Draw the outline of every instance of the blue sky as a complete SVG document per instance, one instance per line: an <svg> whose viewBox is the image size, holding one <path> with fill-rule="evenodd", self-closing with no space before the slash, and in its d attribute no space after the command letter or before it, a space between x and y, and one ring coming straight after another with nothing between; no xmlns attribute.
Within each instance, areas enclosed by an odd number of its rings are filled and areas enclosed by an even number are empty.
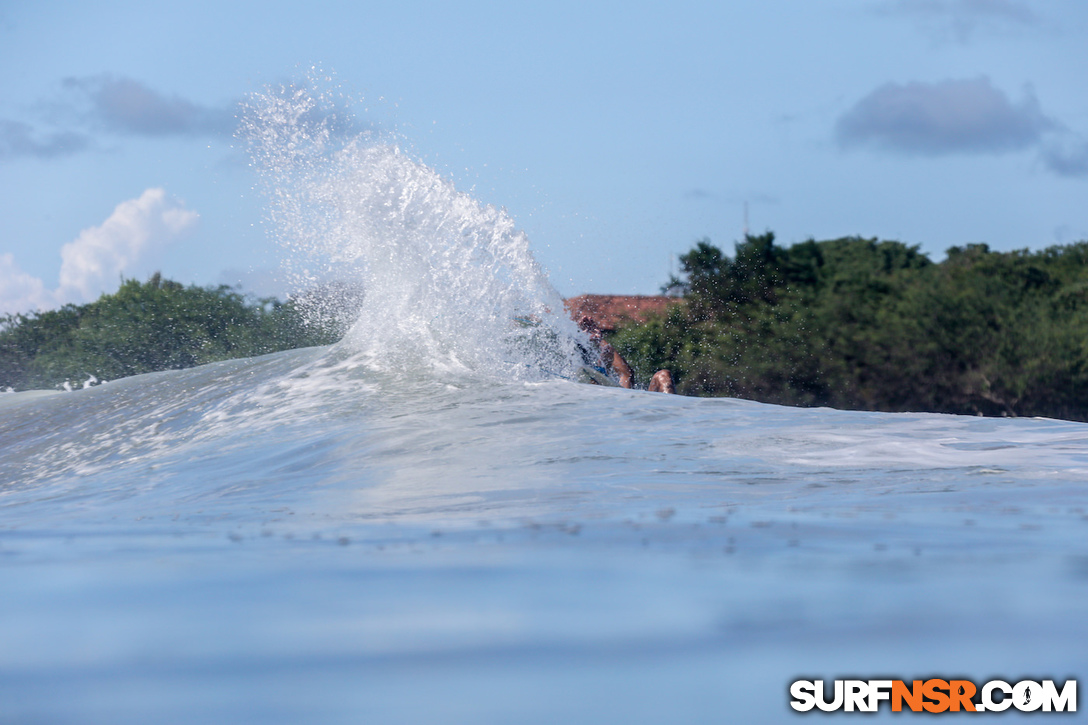
<svg viewBox="0 0 1088 725"><path fill-rule="evenodd" d="M561 293L653 293L669 274L669 259L706 235L729 252L742 231L745 201L752 231L774 230L782 244L856 234L916 243L938 260L953 243L986 242L996 249L1036 248L1088 238L1088 4L1071 0L825 0L760 2L580 3L224 3L41 2L0 4L0 62L5 69L0 108L0 311L83 301L115 287L120 275L143 277L156 269L186 283L244 282L253 292L279 292L268 280L282 253L267 238L255 176L231 135L237 101L269 84L299 79L315 64L334 75L363 121L397 130L413 153L486 203L504 206L529 235L536 255Z"/></svg>

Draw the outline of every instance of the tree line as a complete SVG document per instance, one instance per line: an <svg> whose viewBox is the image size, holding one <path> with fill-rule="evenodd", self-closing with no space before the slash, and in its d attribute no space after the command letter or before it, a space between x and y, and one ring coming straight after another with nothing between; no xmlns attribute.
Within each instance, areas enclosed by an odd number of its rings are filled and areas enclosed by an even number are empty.
<svg viewBox="0 0 1088 725"><path fill-rule="evenodd" d="M620 328L611 341L643 380L662 367L672 371L680 393L703 396L732 396L779 404L887 411L924 411L990 415L1045 416L1088 421L1088 242L1032 251L994 252L982 243L950 248L940 264L903 242L852 237L779 246L770 232L741 240L732 258L704 238L680 258L683 274L665 285L679 297L666 313L643 324ZM289 301L249 298L233 288L187 286L155 276L145 282L124 280L119 290L88 304L0 317L0 390L46 389L277 351L337 341L361 299L361 291L334 284Z"/></svg>
<svg viewBox="0 0 1088 725"><path fill-rule="evenodd" d="M198 287L165 280L157 273L147 281L124 280L116 293L104 295L94 302L82 305L67 304L59 309L0 317L0 390L46 389L112 379L153 371L191 367L220 360L258 355L286 349L332 343L345 332L337 318L328 312L332 302L351 297L350 291L331 286L312 296L282 302L272 298L251 300L230 286Z"/></svg>
<svg viewBox="0 0 1088 725"><path fill-rule="evenodd" d="M951 247L944 260L936 264L917 248L900 242L851 237L778 246L771 232L744 238L731 258L705 238L680 258L683 277L671 279L665 287L683 297L666 314L643 325L620 328L611 341L643 378L662 367L672 369L680 393L705 396L732 396L780 404L885 411L921 411L993 415L1044 416L1088 421L1088 242L1031 251L994 252L985 243Z"/></svg>

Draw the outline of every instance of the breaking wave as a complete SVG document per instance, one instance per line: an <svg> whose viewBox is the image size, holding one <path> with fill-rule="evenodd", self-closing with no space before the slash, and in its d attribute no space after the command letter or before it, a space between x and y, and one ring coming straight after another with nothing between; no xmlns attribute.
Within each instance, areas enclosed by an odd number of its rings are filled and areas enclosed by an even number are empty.
<svg viewBox="0 0 1088 725"><path fill-rule="evenodd" d="M505 210L481 203L455 188L453 182L405 151L395 137L360 126L332 94L307 86L282 86L252 96L247 103L240 133L251 153L269 203L269 221L275 238L287 252L292 276L298 286L315 286L332 280L363 288L362 304L349 311L355 318L335 354L363 361L370 368L384 370L418 370L429 367L441 375L471 374L503 379L530 380L567 374L576 360L580 331L565 315L562 300L531 253L529 240Z"/></svg>

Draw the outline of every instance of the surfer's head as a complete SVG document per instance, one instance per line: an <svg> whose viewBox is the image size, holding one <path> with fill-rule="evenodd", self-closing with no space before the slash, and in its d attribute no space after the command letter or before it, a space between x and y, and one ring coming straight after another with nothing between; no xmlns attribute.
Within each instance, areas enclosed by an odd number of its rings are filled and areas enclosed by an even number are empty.
<svg viewBox="0 0 1088 725"><path fill-rule="evenodd" d="M580 329L589 334L592 339L600 339L602 333L599 324L587 315L583 315L578 322Z"/></svg>

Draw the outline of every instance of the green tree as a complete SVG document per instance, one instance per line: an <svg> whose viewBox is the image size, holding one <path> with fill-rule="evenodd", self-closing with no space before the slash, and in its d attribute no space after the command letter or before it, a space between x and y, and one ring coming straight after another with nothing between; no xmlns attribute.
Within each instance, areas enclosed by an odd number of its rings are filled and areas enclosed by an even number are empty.
<svg viewBox="0 0 1088 725"><path fill-rule="evenodd" d="M778 247L769 233L738 242L733 259L703 238L682 259L684 301L662 318L619 330L613 342L641 374L663 367L671 369L681 392L699 395L729 395L779 403L893 411L919 410L996 415L1046 415L1088 420L1088 242L1042 250L998 253L981 244L950 248L944 261L936 265L916 247L893 241L852 237Z"/></svg>
<svg viewBox="0 0 1088 725"><path fill-rule="evenodd" d="M283 349L332 343L344 330L314 306L291 299L285 304L273 299L250 300L229 286L208 287L184 286L156 274L146 282L126 279L116 293L104 295L94 302L80 306L68 305L59 310L7 316L0 324L0 386L20 389L57 387L67 381L79 382L92 378L106 380L159 370L184 368L227 359L258 355Z"/></svg>

